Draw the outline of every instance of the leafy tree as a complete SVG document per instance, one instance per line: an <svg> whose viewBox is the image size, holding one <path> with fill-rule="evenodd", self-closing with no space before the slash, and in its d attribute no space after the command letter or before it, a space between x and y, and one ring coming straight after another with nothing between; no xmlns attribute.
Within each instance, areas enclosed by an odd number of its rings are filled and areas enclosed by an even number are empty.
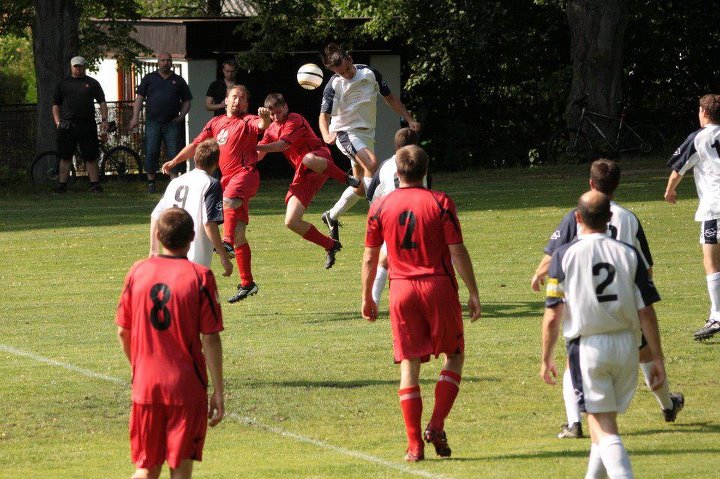
<svg viewBox="0 0 720 479"><path fill-rule="evenodd" d="M31 48L31 42L28 38L11 34L0 36L0 86L0 104L7 104L28 102L33 104L36 100L35 79Z"/></svg>

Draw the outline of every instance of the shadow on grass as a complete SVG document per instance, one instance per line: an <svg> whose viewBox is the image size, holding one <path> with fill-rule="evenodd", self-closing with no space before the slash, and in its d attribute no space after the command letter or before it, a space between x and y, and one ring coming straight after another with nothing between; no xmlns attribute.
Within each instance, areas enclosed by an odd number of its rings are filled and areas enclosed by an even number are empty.
<svg viewBox="0 0 720 479"><path fill-rule="evenodd" d="M521 316L542 316L544 309L544 304L542 298L535 301L523 301L499 303L481 302L482 306L482 315L480 319L499 318L517 318ZM466 305L463 305L463 310L465 314L467 311Z"/></svg>
<svg viewBox="0 0 720 479"><path fill-rule="evenodd" d="M664 434L678 432L693 434L711 434L716 435L720 434L720 424L707 422L696 422L692 423L676 423L666 428L649 429L627 432L622 432L621 435L626 436L648 436L658 434Z"/></svg>
<svg viewBox="0 0 720 479"><path fill-rule="evenodd" d="M304 380L276 381L265 381L239 382L244 387L283 387L312 389L316 388L339 389L356 389L375 386L390 386L397 387L399 379L388 380L366 379L364 380L326 380L322 381ZM501 380L496 377L483 377L463 376L462 381L464 382L479 383L498 382ZM420 379L420 384L426 386L434 386L437 381L435 378Z"/></svg>

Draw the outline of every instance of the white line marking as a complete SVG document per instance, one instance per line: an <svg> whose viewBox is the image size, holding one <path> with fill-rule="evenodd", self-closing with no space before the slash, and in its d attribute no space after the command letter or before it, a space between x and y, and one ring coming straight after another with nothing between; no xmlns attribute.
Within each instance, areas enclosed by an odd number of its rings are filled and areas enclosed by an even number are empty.
<svg viewBox="0 0 720 479"><path fill-rule="evenodd" d="M225 416L244 425L252 427L303 443L309 444L344 455L382 466L389 469L394 469L409 475L433 479L453 479L447 476L434 474L402 464L391 462L375 456L333 445L323 441L284 430L280 428L259 423L254 419L243 416L230 412ZM9 346L0 344L0 350L14 355L31 359L46 364L58 367L90 377L111 382L125 386L129 386L128 382L119 378L99 373L67 363L55 360Z"/></svg>

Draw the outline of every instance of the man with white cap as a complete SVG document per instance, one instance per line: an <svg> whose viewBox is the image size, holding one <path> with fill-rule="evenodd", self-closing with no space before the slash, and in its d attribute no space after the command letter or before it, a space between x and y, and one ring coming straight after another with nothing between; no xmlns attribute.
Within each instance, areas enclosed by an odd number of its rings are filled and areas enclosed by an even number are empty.
<svg viewBox="0 0 720 479"><path fill-rule="evenodd" d="M108 111L103 90L98 81L85 75L87 63L83 57L75 56L70 60L71 70L71 75L65 78L57 85L53 99L52 112L57 131L57 148L60 159L59 176L59 182L56 192L61 193L66 192L72 158L78 145L81 155L84 160L90 182L90 191L94 193L102 193L102 188L99 183L99 171L98 167L99 147L94 102L97 101L100 107L101 119L101 133L106 133L108 125Z"/></svg>

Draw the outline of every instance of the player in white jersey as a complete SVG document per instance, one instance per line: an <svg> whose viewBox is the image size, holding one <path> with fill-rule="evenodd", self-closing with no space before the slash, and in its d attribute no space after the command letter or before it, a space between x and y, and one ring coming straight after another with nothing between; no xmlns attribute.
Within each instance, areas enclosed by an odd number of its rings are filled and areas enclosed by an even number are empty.
<svg viewBox="0 0 720 479"><path fill-rule="evenodd" d="M381 94L386 104L395 112L406 120L410 128L416 131L420 131L420 125L407 110L403 103L391 92L378 70L362 64L354 64L350 54L337 44L331 43L323 51L323 62L326 68L334 72L324 89L319 120L319 126L324 141L328 144L335 143L340 150L350 159L354 177L363 179L361 185L356 188L349 187L344 191L336 204L322 215L322 220L328 227L332 238L339 242L338 218L348 210L364 196L363 189L367 189L378 166L377 159L374 152L376 117L376 107L377 93Z"/></svg>
<svg viewBox="0 0 720 479"><path fill-rule="evenodd" d="M579 200L576 216L583 229L582 237L559 248L553 253L547 285L546 307L542 327L542 361L540 375L547 384L555 384L558 373L554 360L554 350L562 327L567 346L571 375L578 403L587 414L592 442L586 478L633 478L628 455L618 434L617 413L623 413L628 407L637 388L638 350L642 331L654 358L650 378L651 389L659 387L665 382L665 370L656 316L652 304L660 299L638 251L629 245L608 237L605 227L611 216L609 197L598 191L591 191L584 194Z"/></svg>
<svg viewBox="0 0 720 479"><path fill-rule="evenodd" d="M611 209L612 215L607 225L607 233L610 237L631 245L637 249L641 259L651 275L653 262L646 236L638 219L632 212L611 201ZM552 255L555 250L581 236L581 226L576 220L576 208L567 213L556 230L552 234L544 250L545 254L539 265L531 282L533 290L538 291L546 276ZM620 180L620 167L613 161L606 159L597 159L591 166L589 185L592 190L599 191L612 198ZM580 409L577 405L568 367L563 377L563 391L567 420L562 426L558 438L578 438L583 437ZM684 396L679 393L670 393L668 380L665 383L653 393L664 414L665 421L673 422L684 405ZM640 352L640 366L648 387L653 363L653 357L643 342Z"/></svg>
<svg viewBox="0 0 720 479"><path fill-rule="evenodd" d="M189 172L172 180L151 215L151 233L150 256L160 255L160 246L155 234L158 219L163 211L172 207L180 207L187 211L193 219L195 234L188 253L189 260L210 268L213 247L218 253L224 270L223 276L230 276L233 268L220 236L218 225L223 223L222 192L219 181L211 176L218 164L219 156L219 148L216 140L210 139L199 144L194 154L195 168Z"/></svg>
<svg viewBox="0 0 720 479"><path fill-rule="evenodd" d="M687 170L693 169L695 183L699 200L698 208L694 220L701 223L700 240L703 250L703 260L708 290L711 304L709 318L703 327L694 332L695 340L705 340L720 332L720 246L718 242L718 219L720 219L720 95L706 94L699 101L699 121L701 128L689 136L673 155L668 164L672 169L664 196L669 203L675 204L677 196L676 189Z"/></svg>

